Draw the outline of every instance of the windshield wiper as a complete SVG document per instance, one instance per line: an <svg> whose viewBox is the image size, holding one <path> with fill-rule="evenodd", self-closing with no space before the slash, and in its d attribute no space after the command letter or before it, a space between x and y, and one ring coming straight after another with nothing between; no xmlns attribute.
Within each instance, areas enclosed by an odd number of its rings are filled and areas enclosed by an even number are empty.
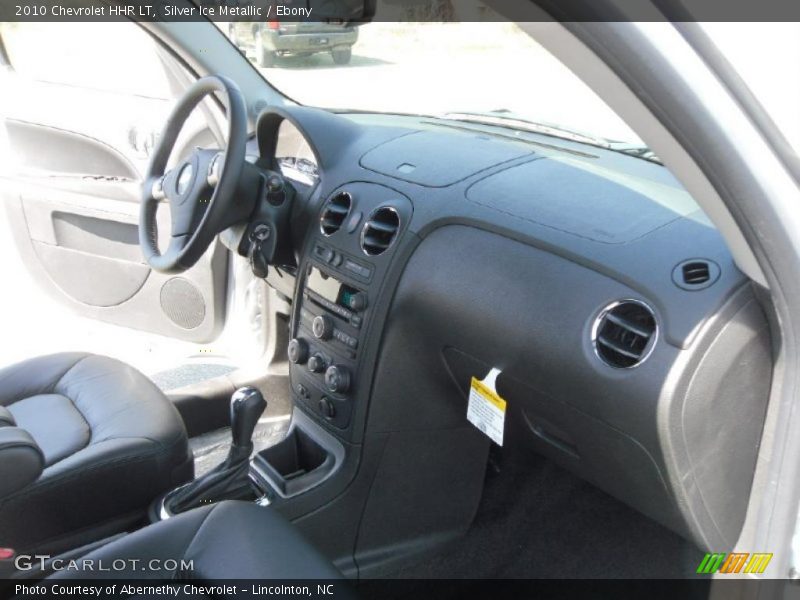
<svg viewBox="0 0 800 600"><path fill-rule="evenodd" d="M449 120L495 126L518 130L545 135L598 147L627 154L635 157L659 163L661 162L649 148L621 142L617 142L573 130L554 124L533 121L504 110L485 112L449 112L439 117L445 120Z"/></svg>

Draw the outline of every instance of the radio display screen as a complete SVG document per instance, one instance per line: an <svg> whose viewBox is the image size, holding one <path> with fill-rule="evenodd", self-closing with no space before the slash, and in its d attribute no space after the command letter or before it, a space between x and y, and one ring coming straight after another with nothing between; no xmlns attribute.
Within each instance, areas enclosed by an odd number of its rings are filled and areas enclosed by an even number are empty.
<svg viewBox="0 0 800 600"><path fill-rule="evenodd" d="M341 284L338 280L323 273L316 268L312 267L309 272L306 283L307 288L315 292L327 300L333 303L337 303L341 286Z"/></svg>

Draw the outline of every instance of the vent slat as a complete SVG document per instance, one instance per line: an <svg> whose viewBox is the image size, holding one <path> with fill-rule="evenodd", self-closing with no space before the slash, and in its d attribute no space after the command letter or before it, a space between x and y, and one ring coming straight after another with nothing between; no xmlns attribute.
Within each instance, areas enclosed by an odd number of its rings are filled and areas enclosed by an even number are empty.
<svg viewBox="0 0 800 600"><path fill-rule="evenodd" d="M598 356L609 365L616 368L629 368L640 364L649 353L655 341L656 327L655 318L651 310L642 303L630 300L613 304L600 314L594 329L595 335L594 344Z"/></svg>
<svg viewBox="0 0 800 600"><path fill-rule="evenodd" d="M617 314L610 313L605 316L609 321L642 337L649 338L653 331L648 331L645 327L637 324L631 320Z"/></svg>
<svg viewBox="0 0 800 600"><path fill-rule="evenodd" d="M634 351L628 349L624 347L620 344L602 335L597 338L598 343L599 343L624 356L637 360L640 358L640 354Z"/></svg>
<svg viewBox="0 0 800 600"><path fill-rule="evenodd" d="M342 215L346 215L349 211L349 207L342 206L334 204L332 204L327 207L327 213L333 213Z"/></svg>
<svg viewBox="0 0 800 600"><path fill-rule="evenodd" d="M378 221L373 220L369 222L370 229L386 233L392 234L392 235L396 232L397 226L396 224L390 224L382 223Z"/></svg>
<svg viewBox="0 0 800 600"><path fill-rule="evenodd" d="M380 255L388 249L394 241L400 225L399 217L395 210L390 207L382 207L377 209L363 227L361 240L363 250L368 254L372 256Z"/></svg>
<svg viewBox="0 0 800 600"><path fill-rule="evenodd" d="M364 244L368 246L381 248L386 249L390 246L390 241L383 241L374 236L368 235L364 239Z"/></svg>
<svg viewBox="0 0 800 600"><path fill-rule="evenodd" d="M683 279L686 284L691 285L698 285L707 282L710 277L710 268L708 263L698 261L685 264L682 268Z"/></svg>
<svg viewBox="0 0 800 600"><path fill-rule="evenodd" d="M323 211L320 221L320 229L324 235L329 236L337 232L341 227L350 211L352 200L349 194L345 192L341 192L332 198L328 203Z"/></svg>

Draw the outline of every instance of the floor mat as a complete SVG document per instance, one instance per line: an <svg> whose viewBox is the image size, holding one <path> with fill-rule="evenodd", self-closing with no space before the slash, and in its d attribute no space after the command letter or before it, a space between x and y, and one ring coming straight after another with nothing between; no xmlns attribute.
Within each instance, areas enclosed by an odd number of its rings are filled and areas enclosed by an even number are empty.
<svg viewBox="0 0 800 600"><path fill-rule="evenodd" d="M216 363L197 363L191 362L175 368L155 373L150 376L153 382L163 391L169 391L182 387L198 383L217 377L228 374L236 370L236 366Z"/></svg>
<svg viewBox="0 0 800 600"><path fill-rule="evenodd" d="M404 569L395 576L404 578L470 578L681 578L693 575L703 555L698 549L682 538L551 462L533 453L518 454L490 462L484 495L473 525L464 537L447 550L416 566Z"/></svg>
<svg viewBox="0 0 800 600"><path fill-rule="evenodd" d="M227 427L202 434L189 440L190 446L194 456L195 466L195 476L200 477L222 462L227 455L231 442L231 427ZM265 416L260 419L255 429L253 437L254 454L279 442L284 436L289 425L290 415L286 414L277 416Z"/></svg>

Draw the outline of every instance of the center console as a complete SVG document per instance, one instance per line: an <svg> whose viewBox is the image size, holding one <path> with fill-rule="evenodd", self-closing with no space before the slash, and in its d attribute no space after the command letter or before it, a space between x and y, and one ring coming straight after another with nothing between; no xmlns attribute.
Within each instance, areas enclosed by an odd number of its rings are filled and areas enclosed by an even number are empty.
<svg viewBox="0 0 800 600"><path fill-rule="evenodd" d="M296 405L338 437L352 441L358 402L366 402L365 388L369 383L369 363L364 359L371 337L381 333L373 325L380 307L379 297L395 246L411 215L411 203L396 191L375 184L352 183L333 193L322 206L319 226L311 233L303 262L300 267L292 327L292 338L288 346L291 384Z"/></svg>
<svg viewBox="0 0 800 600"><path fill-rule="evenodd" d="M387 308L380 295L398 241L411 216L411 202L395 191L376 184L352 183L337 190L322 202L318 227L312 226L298 271L288 353L294 410L291 427L285 439L255 456L250 470L251 480L273 501L292 500L291 506L284 502L284 511L301 513L312 489L319 493L321 503L342 488L352 476L359 453L346 450L359 442L368 400L372 366L381 330L382 317Z"/></svg>
<svg viewBox="0 0 800 600"><path fill-rule="evenodd" d="M292 385L297 398L304 407L338 429L345 430L350 424L353 408L349 393L357 386L356 373L358 365L359 346L363 343L364 324L370 301L368 281L375 269L367 262L348 257L321 241L313 249L313 259L306 263L300 308L295 329L296 335L288 344L289 361L298 368L292 369ZM360 287L344 281L340 270L346 264L357 270L364 281L359 281Z"/></svg>

